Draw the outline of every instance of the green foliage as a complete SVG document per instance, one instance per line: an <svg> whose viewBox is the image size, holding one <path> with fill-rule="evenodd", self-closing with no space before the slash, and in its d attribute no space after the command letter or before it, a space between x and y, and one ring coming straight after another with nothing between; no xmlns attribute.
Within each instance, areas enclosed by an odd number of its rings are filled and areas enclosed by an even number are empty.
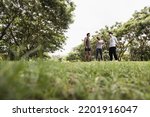
<svg viewBox="0 0 150 117"><path fill-rule="evenodd" d="M139 48L134 47L130 48L131 58L130 56L131 60L136 61L141 61L139 60L144 61L142 60L148 61L150 58L150 46L146 46L142 47L137 47Z"/></svg>
<svg viewBox="0 0 150 117"><path fill-rule="evenodd" d="M37 57L42 56L44 52L53 52L61 48L65 42L66 38L64 34L64 33L68 28L69 24L73 22L72 18L74 9L75 7L74 5L71 1L65 0L20 0L1 0L0 3L0 11L1 9L0 16L0 53L8 53L8 57L11 59L17 59L30 57L34 56Z"/></svg>
<svg viewBox="0 0 150 117"><path fill-rule="evenodd" d="M100 62L102 63L96 62L72 62L74 63L66 62L46 61L42 61L24 61L12 62L6 61L0 62L0 99L150 99L150 72L149 70L150 66L150 62Z"/></svg>
<svg viewBox="0 0 150 117"><path fill-rule="evenodd" d="M69 54L66 58L67 61L75 61L80 60L80 56L76 53L69 53Z"/></svg>
<svg viewBox="0 0 150 117"><path fill-rule="evenodd" d="M150 56L146 56L142 58L143 54L147 54L148 53L144 50L148 50L149 47L150 49L150 45L148 44L150 40L150 29L149 31L150 25L150 7L146 7L139 12L136 11L133 15L133 17L128 21L121 26L122 27L117 28L116 33L118 36L119 37L124 39L124 41L123 46L122 44L120 48L124 51L121 51L120 54L121 58L127 49L128 49L130 53L131 57L131 60L135 59L132 52L133 52L133 48L137 48L135 49L139 52L136 53L140 53L135 57L142 59L136 59L139 60L150 60ZM149 50L148 54L150 52Z"/></svg>

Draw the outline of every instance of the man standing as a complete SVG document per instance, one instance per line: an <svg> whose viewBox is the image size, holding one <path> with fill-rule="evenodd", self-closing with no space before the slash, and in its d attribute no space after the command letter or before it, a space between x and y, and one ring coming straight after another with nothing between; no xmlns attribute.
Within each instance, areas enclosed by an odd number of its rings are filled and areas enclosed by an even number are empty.
<svg viewBox="0 0 150 117"><path fill-rule="evenodd" d="M90 41L89 36L90 38L90 33L87 33L86 37L84 39L85 53L85 61L90 61L91 59L91 50Z"/></svg>
<svg viewBox="0 0 150 117"><path fill-rule="evenodd" d="M116 61L117 60L118 60L116 52L116 46L118 42L116 37L114 36L112 32L109 32L110 37L109 46L109 53L110 59L112 62L113 59L113 55Z"/></svg>
<svg viewBox="0 0 150 117"><path fill-rule="evenodd" d="M102 53L102 47L104 43L104 42L101 38L97 37L96 50L96 60L98 60L98 55L99 53L100 55L100 59L99 60L103 60Z"/></svg>

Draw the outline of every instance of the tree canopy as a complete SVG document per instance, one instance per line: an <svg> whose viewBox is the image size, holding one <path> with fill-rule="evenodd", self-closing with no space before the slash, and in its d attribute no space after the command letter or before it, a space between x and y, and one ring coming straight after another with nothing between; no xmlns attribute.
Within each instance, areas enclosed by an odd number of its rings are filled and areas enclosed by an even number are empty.
<svg viewBox="0 0 150 117"><path fill-rule="evenodd" d="M66 38L64 34L69 27L69 26L73 21L73 12L75 8L75 6L73 2L69 0L0 0L0 33L0 53L5 53L6 56L11 59L17 59L31 57L36 56L34 57L42 56L44 52L53 52L61 48L65 42Z"/></svg>

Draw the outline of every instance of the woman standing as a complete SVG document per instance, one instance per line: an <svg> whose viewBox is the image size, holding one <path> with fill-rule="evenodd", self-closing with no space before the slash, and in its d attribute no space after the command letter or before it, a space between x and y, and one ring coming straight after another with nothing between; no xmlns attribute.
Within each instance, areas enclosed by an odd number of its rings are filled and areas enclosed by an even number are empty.
<svg viewBox="0 0 150 117"><path fill-rule="evenodd" d="M99 53L100 55L100 59L99 60L103 60L102 51L102 47L104 43L104 42L101 38L97 37L96 50L96 60L98 60L98 55Z"/></svg>

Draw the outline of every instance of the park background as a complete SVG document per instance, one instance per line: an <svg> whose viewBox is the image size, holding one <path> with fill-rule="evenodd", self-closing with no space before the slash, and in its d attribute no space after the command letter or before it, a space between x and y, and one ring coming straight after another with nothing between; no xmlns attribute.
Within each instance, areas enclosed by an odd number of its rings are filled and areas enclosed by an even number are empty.
<svg viewBox="0 0 150 117"><path fill-rule="evenodd" d="M3 99L150 99L150 39L150 13L149 0L135 0L131 1L127 0L104 0L94 0L92 1L78 0L12 0L1 0L0 3L0 80L0 98ZM108 46L109 38L108 33L109 31L113 32L119 41L117 52L120 62L109 61L108 50ZM84 47L82 41L86 35L89 31L92 35L90 39L91 40L93 61L89 62L84 62ZM95 45L97 36L99 37L103 37L105 44L103 48L104 61L99 62L95 61Z"/></svg>

